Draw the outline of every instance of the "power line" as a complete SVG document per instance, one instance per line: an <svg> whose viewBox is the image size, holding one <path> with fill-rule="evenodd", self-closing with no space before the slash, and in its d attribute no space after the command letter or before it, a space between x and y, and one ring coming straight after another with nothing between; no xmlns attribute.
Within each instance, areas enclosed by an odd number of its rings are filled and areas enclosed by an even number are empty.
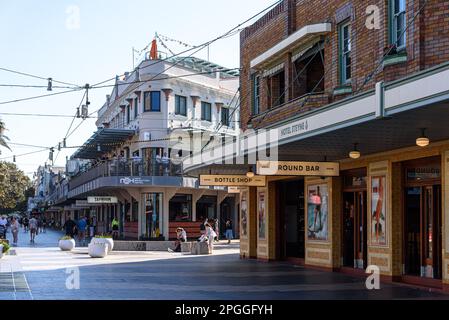
<svg viewBox="0 0 449 320"><path fill-rule="evenodd" d="M156 64L160 63L165 62L178 56L182 55L191 51L199 48L203 49L209 45L223 38L227 38L231 34L237 30L243 25L248 22L252 20L266 11L269 10L283 1L284 0L279 0L281 1L277 1L271 5L259 12L243 22L234 27L222 35L215 38L204 43L183 51L175 55L168 57L164 59L158 60L145 66L140 68L138 67L135 69L142 70ZM116 79L116 77L111 78L95 84L93 87ZM123 76L125 75L120 75Z"/></svg>
<svg viewBox="0 0 449 320"><path fill-rule="evenodd" d="M50 79L54 82L62 84L69 85L73 87L79 87L78 85L70 83L59 81L52 78L47 78L31 74L14 70L2 67L0 67L0 71L1 70L8 72L17 74L34 78L48 81Z"/></svg>
<svg viewBox="0 0 449 320"><path fill-rule="evenodd" d="M42 85L32 85L14 84L0 84L0 87L8 87L27 88L48 88L48 85L44 86ZM71 86L52 86L52 88L61 89L72 89L75 87Z"/></svg>
<svg viewBox="0 0 449 320"><path fill-rule="evenodd" d="M48 94L30 97L26 98L18 99L13 100L5 101L0 102L0 105L2 105L19 102L32 100L47 97L69 93L79 91L83 89L84 88L78 88L74 89L65 91Z"/></svg>
<svg viewBox="0 0 449 320"><path fill-rule="evenodd" d="M54 114L45 114L27 113L6 113L0 112L0 115L7 116L25 116L44 117L53 117L66 118L70 118L74 117L72 115ZM89 117L92 118L98 118L96 117Z"/></svg>

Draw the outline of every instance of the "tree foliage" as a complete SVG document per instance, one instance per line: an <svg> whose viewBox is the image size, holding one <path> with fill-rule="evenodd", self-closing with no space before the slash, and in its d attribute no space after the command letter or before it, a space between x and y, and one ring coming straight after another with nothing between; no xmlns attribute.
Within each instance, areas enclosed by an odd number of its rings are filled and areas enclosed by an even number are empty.
<svg viewBox="0 0 449 320"><path fill-rule="evenodd" d="M11 150L6 141L6 140L10 140L9 139L8 137L4 135L5 129L6 131L5 123L0 120L0 146L2 146L10 150ZM0 153L1 155L1 150Z"/></svg>
<svg viewBox="0 0 449 320"><path fill-rule="evenodd" d="M14 209L21 202L25 201L25 191L31 187L31 182L29 178L21 171L17 167L14 163L0 162L0 208L7 209Z"/></svg>

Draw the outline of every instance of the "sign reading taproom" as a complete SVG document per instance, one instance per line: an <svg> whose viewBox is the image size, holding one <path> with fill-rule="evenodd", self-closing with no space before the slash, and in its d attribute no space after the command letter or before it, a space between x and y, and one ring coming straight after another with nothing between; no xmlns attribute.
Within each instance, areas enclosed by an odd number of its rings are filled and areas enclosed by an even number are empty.
<svg viewBox="0 0 449 320"><path fill-rule="evenodd" d="M92 197L88 197L87 202L90 204L114 204L118 203L118 201L117 197L109 196L94 196Z"/></svg>
<svg viewBox="0 0 449 320"><path fill-rule="evenodd" d="M257 175L268 175L291 176L339 176L339 163L329 162L294 162L272 161L257 161Z"/></svg>
<svg viewBox="0 0 449 320"><path fill-rule="evenodd" d="M203 186L255 186L264 187L266 184L266 180L264 176L254 176L253 178L249 178L245 175L200 175L200 185Z"/></svg>

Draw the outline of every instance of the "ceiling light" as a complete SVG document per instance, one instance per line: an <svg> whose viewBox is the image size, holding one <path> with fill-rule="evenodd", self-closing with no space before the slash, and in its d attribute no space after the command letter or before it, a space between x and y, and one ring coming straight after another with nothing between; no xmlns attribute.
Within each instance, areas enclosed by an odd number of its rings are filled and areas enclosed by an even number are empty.
<svg viewBox="0 0 449 320"><path fill-rule="evenodd" d="M421 135L420 137L416 139L416 145L420 147L427 147L430 143L430 142L429 138L426 137L425 132L426 129L425 128L421 128Z"/></svg>
<svg viewBox="0 0 449 320"><path fill-rule="evenodd" d="M359 144L355 143L354 146L354 150L349 153L349 157L352 159L359 159L361 155L360 151L358 151L357 146Z"/></svg>

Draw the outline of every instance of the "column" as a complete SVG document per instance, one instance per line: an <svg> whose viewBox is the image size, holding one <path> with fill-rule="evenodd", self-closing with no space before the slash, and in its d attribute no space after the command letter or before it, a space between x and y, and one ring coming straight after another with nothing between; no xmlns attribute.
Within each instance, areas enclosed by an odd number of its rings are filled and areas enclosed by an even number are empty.
<svg viewBox="0 0 449 320"><path fill-rule="evenodd" d="M390 161L381 161L383 162L370 163L368 169L368 180L367 185L368 195L367 217L368 265L378 266L382 275L391 279L393 275L393 271L392 267L393 261L393 244L396 245L392 238L393 231L392 192L392 167ZM399 221L394 221L396 226L402 223ZM400 214L396 211L395 215Z"/></svg>
<svg viewBox="0 0 449 320"><path fill-rule="evenodd" d="M276 256L276 199L277 195L275 182L267 182L267 187L257 187L257 210L256 214L257 224L257 259L268 261L271 260L275 260Z"/></svg>
<svg viewBox="0 0 449 320"><path fill-rule="evenodd" d="M331 269L340 265L341 238L339 234L341 226L340 218L341 204L339 198L341 196L339 179L315 177L305 177L305 194L304 198L305 204L305 264L307 265Z"/></svg>
<svg viewBox="0 0 449 320"><path fill-rule="evenodd" d="M442 179L442 240L442 275L443 287L444 291L449 292L449 235L446 226L448 220L449 222L449 150L443 152L442 163L442 171L441 175Z"/></svg>

